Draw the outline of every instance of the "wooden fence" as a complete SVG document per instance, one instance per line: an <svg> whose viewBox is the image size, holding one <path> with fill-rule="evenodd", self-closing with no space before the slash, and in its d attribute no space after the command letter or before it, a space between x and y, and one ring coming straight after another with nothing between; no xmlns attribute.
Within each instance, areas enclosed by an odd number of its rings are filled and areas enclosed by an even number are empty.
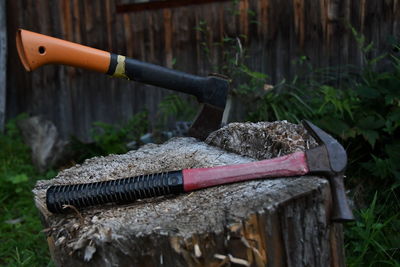
<svg viewBox="0 0 400 267"><path fill-rule="evenodd" d="M5 118L6 108L6 84L7 86L6 79L6 71L7 51L6 47L7 43L6 17L5 4L5 0L0 0L0 134L4 129Z"/></svg>
<svg viewBox="0 0 400 267"><path fill-rule="evenodd" d="M400 36L400 1L396 0L256 0L218 1L195 5L118 13L116 3L110 0L62 0L58 1L40 0L7 0L8 56L7 104L7 118L11 118L22 112L45 115L57 125L64 137L75 135L87 141L93 121L116 123L125 120L137 112L146 109L150 111L150 119L155 120L159 103L169 91L124 80L117 80L92 72L59 66L45 66L31 73L25 72L17 57L14 33L19 27L121 54L138 59L201 75L205 75L212 71L212 66L221 64L224 47L211 44L220 42L225 37L245 36L242 45L249 49L249 65L252 69L267 73L271 78L271 83L276 83L286 77L292 77L298 70L292 61L304 55L316 67L327 66L363 65L363 57L347 25L352 25L356 30L365 35L368 42L373 41L376 49L373 53L378 54L392 49L389 40ZM207 36L195 29L201 24L207 26ZM210 44L210 57L205 56L203 44Z"/></svg>

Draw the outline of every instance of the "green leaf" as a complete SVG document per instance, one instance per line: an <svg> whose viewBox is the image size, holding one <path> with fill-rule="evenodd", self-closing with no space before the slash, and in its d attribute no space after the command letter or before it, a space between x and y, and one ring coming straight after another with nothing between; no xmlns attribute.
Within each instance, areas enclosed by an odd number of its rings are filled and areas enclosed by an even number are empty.
<svg viewBox="0 0 400 267"><path fill-rule="evenodd" d="M314 113L314 110L301 98L298 94L291 92L288 94L290 95L296 99L302 106L303 107L309 111L311 115L312 114Z"/></svg>
<svg viewBox="0 0 400 267"><path fill-rule="evenodd" d="M374 99L380 97L380 93L376 89L369 86L361 86L356 89L357 96L358 95L362 97L370 99Z"/></svg>
<svg viewBox="0 0 400 267"><path fill-rule="evenodd" d="M362 49L364 53L366 53L370 51L373 47L373 45L374 47L373 42L370 43L366 46L362 48L364 49Z"/></svg>
<svg viewBox="0 0 400 267"><path fill-rule="evenodd" d="M14 176L8 177L8 181L9 181L13 184L20 184L28 181L29 179L27 175L25 174L19 174Z"/></svg>
<svg viewBox="0 0 400 267"><path fill-rule="evenodd" d="M228 37L224 37L222 41L225 42L230 42L234 40L233 38Z"/></svg>
<svg viewBox="0 0 400 267"><path fill-rule="evenodd" d="M385 150L389 157L392 158L393 158L394 162L400 162L400 141L396 141L396 142L390 144L386 144L385 146Z"/></svg>
<svg viewBox="0 0 400 267"><path fill-rule="evenodd" d="M241 65L241 67L242 71L251 77L257 79L263 80L268 78L268 74L267 76L266 74L255 71L250 70L246 65Z"/></svg>
<svg viewBox="0 0 400 267"><path fill-rule="evenodd" d="M400 121L400 108L396 108L392 110L392 111L388 113L387 118L389 120L399 123Z"/></svg>
<svg viewBox="0 0 400 267"><path fill-rule="evenodd" d="M15 190L16 193L20 193L23 192L23 188L21 187L16 187Z"/></svg>
<svg viewBox="0 0 400 267"><path fill-rule="evenodd" d="M341 137L345 140L349 138L355 138L357 135L357 130L355 128L351 128L347 130L344 136Z"/></svg>
<svg viewBox="0 0 400 267"><path fill-rule="evenodd" d="M371 155L372 159L372 160L368 162L362 163L362 166L366 169L372 174L376 177L382 179L388 179L393 177L393 166L391 160L387 158L380 158L374 155Z"/></svg>
<svg viewBox="0 0 400 267"><path fill-rule="evenodd" d="M369 130L373 130L378 129L384 126L385 125L385 121L382 117L378 115L374 116L371 115L361 119L357 122L357 126L362 129Z"/></svg>
<svg viewBox="0 0 400 267"><path fill-rule="evenodd" d="M377 131L373 130L358 129L359 132L369 144L373 147L374 147L376 142L379 137L379 133Z"/></svg>
<svg viewBox="0 0 400 267"><path fill-rule="evenodd" d="M385 145L385 151L388 157L388 159L391 163L391 171L393 175L396 179L400 179L400 165L398 164L400 161L400 141L393 142L395 143Z"/></svg>
<svg viewBox="0 0 400 267"><path fill-rule="evenodd" d="M173 65L171 66L175 66L176 62L177 64L177 59L175 56L172 60L171 64Z"/></svg>
<svg viewBox="0 0 400 267"><path fill-rule="evenodd" d="M325 117L325 118L318 121L317 124L319 125L328 132L339 136L342 136L342 138L349 138L348 133L350 129L350 128L347 123L342 120L335 118Z"/></svg>

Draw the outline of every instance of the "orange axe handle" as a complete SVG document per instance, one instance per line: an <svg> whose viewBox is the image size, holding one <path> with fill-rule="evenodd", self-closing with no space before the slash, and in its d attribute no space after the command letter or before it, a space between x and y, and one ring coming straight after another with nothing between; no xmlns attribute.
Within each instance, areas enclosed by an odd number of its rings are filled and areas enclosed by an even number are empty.
<svg viewBox="0 0 400 267"><path fill-rule="evenodd" d="M91 70L103 73L107 73L110 65L111 54L108 52L52 37L25 30L19 29L16 36L16 41L18 53L21 61L24 67L27 71L32 71L43 65L50 64L59 64L72 66Z"/></svg>
<svg viewBox="0 0 400 267"><path fill-rule="evenodd" d="M200 110L192 125L188 131L188 135L203 140L207 137L209 133L219 128L224 110L229 89L229 81L218 76L212 75L203 77L168 68L145 62L82 45L25 30L20 29L17 31L16 40L18 53L24 67L27 71L31 71L43 65L50 64L58 64L87 69L106 74L115 77L122 78L188 94L195 96L202 105Z"/></svg>
<svg viewBox="0 0 400 267"><path fill-rule="evenodd" d="M59 64L88 69L116 77L123 78L168 89L194 95L199 102L212 106L220 111L211 113L219 116L210 121L217 125L210 125L211 130L219 129L220 117L225 107L226 99L229 89L229 82L225 79L215 76L202 77L129 58L86 46L25 30L19 29L17 33L16 40L18 53L22 63L27 71L31 71L45 64Z"/></svg>

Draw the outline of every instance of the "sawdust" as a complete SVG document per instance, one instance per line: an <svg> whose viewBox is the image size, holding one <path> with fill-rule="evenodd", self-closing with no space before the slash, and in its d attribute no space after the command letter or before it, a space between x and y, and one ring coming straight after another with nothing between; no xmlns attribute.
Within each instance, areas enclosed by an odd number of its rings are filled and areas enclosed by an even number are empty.
<svg viewBox="0 0 400 267"><path fill-rule="evenodd" d="M232 123L210 134L205 143L216 146L228 151L260 160L272 158L289 154L299 151L303 151L311 147L315 147L317 144L313 137L309 135L302 125L293 124L285 121L279 121L275 122L241 123Z"/></svg>

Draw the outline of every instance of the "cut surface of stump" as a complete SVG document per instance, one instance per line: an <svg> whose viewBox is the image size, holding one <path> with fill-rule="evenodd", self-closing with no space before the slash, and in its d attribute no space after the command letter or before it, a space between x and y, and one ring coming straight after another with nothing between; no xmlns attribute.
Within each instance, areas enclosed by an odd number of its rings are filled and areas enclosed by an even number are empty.
<svg viewBox="0 0 400 267"><path fill-rule="evenodd" d="M271 123L233 123L211 134L205 143L192 138L175 138L161 145L151 144L123 155L113 155L88 159L85 163L60 172L55 179L39 181L34 190L35 202L43 218L53 259L58 266L84 266L88 265L109 266L296 266L341 266L343 262L341 228L330 222L331 197L329 183L325 178L310 176L257 180L209 188L185 194L140 200L128 205L106 205L60 215L48 213L45 204L45 192L50 185L96 182L165 171L243 163L281 156L316 146L315 140L307 134L303 127L283 121Z"/></svg>

